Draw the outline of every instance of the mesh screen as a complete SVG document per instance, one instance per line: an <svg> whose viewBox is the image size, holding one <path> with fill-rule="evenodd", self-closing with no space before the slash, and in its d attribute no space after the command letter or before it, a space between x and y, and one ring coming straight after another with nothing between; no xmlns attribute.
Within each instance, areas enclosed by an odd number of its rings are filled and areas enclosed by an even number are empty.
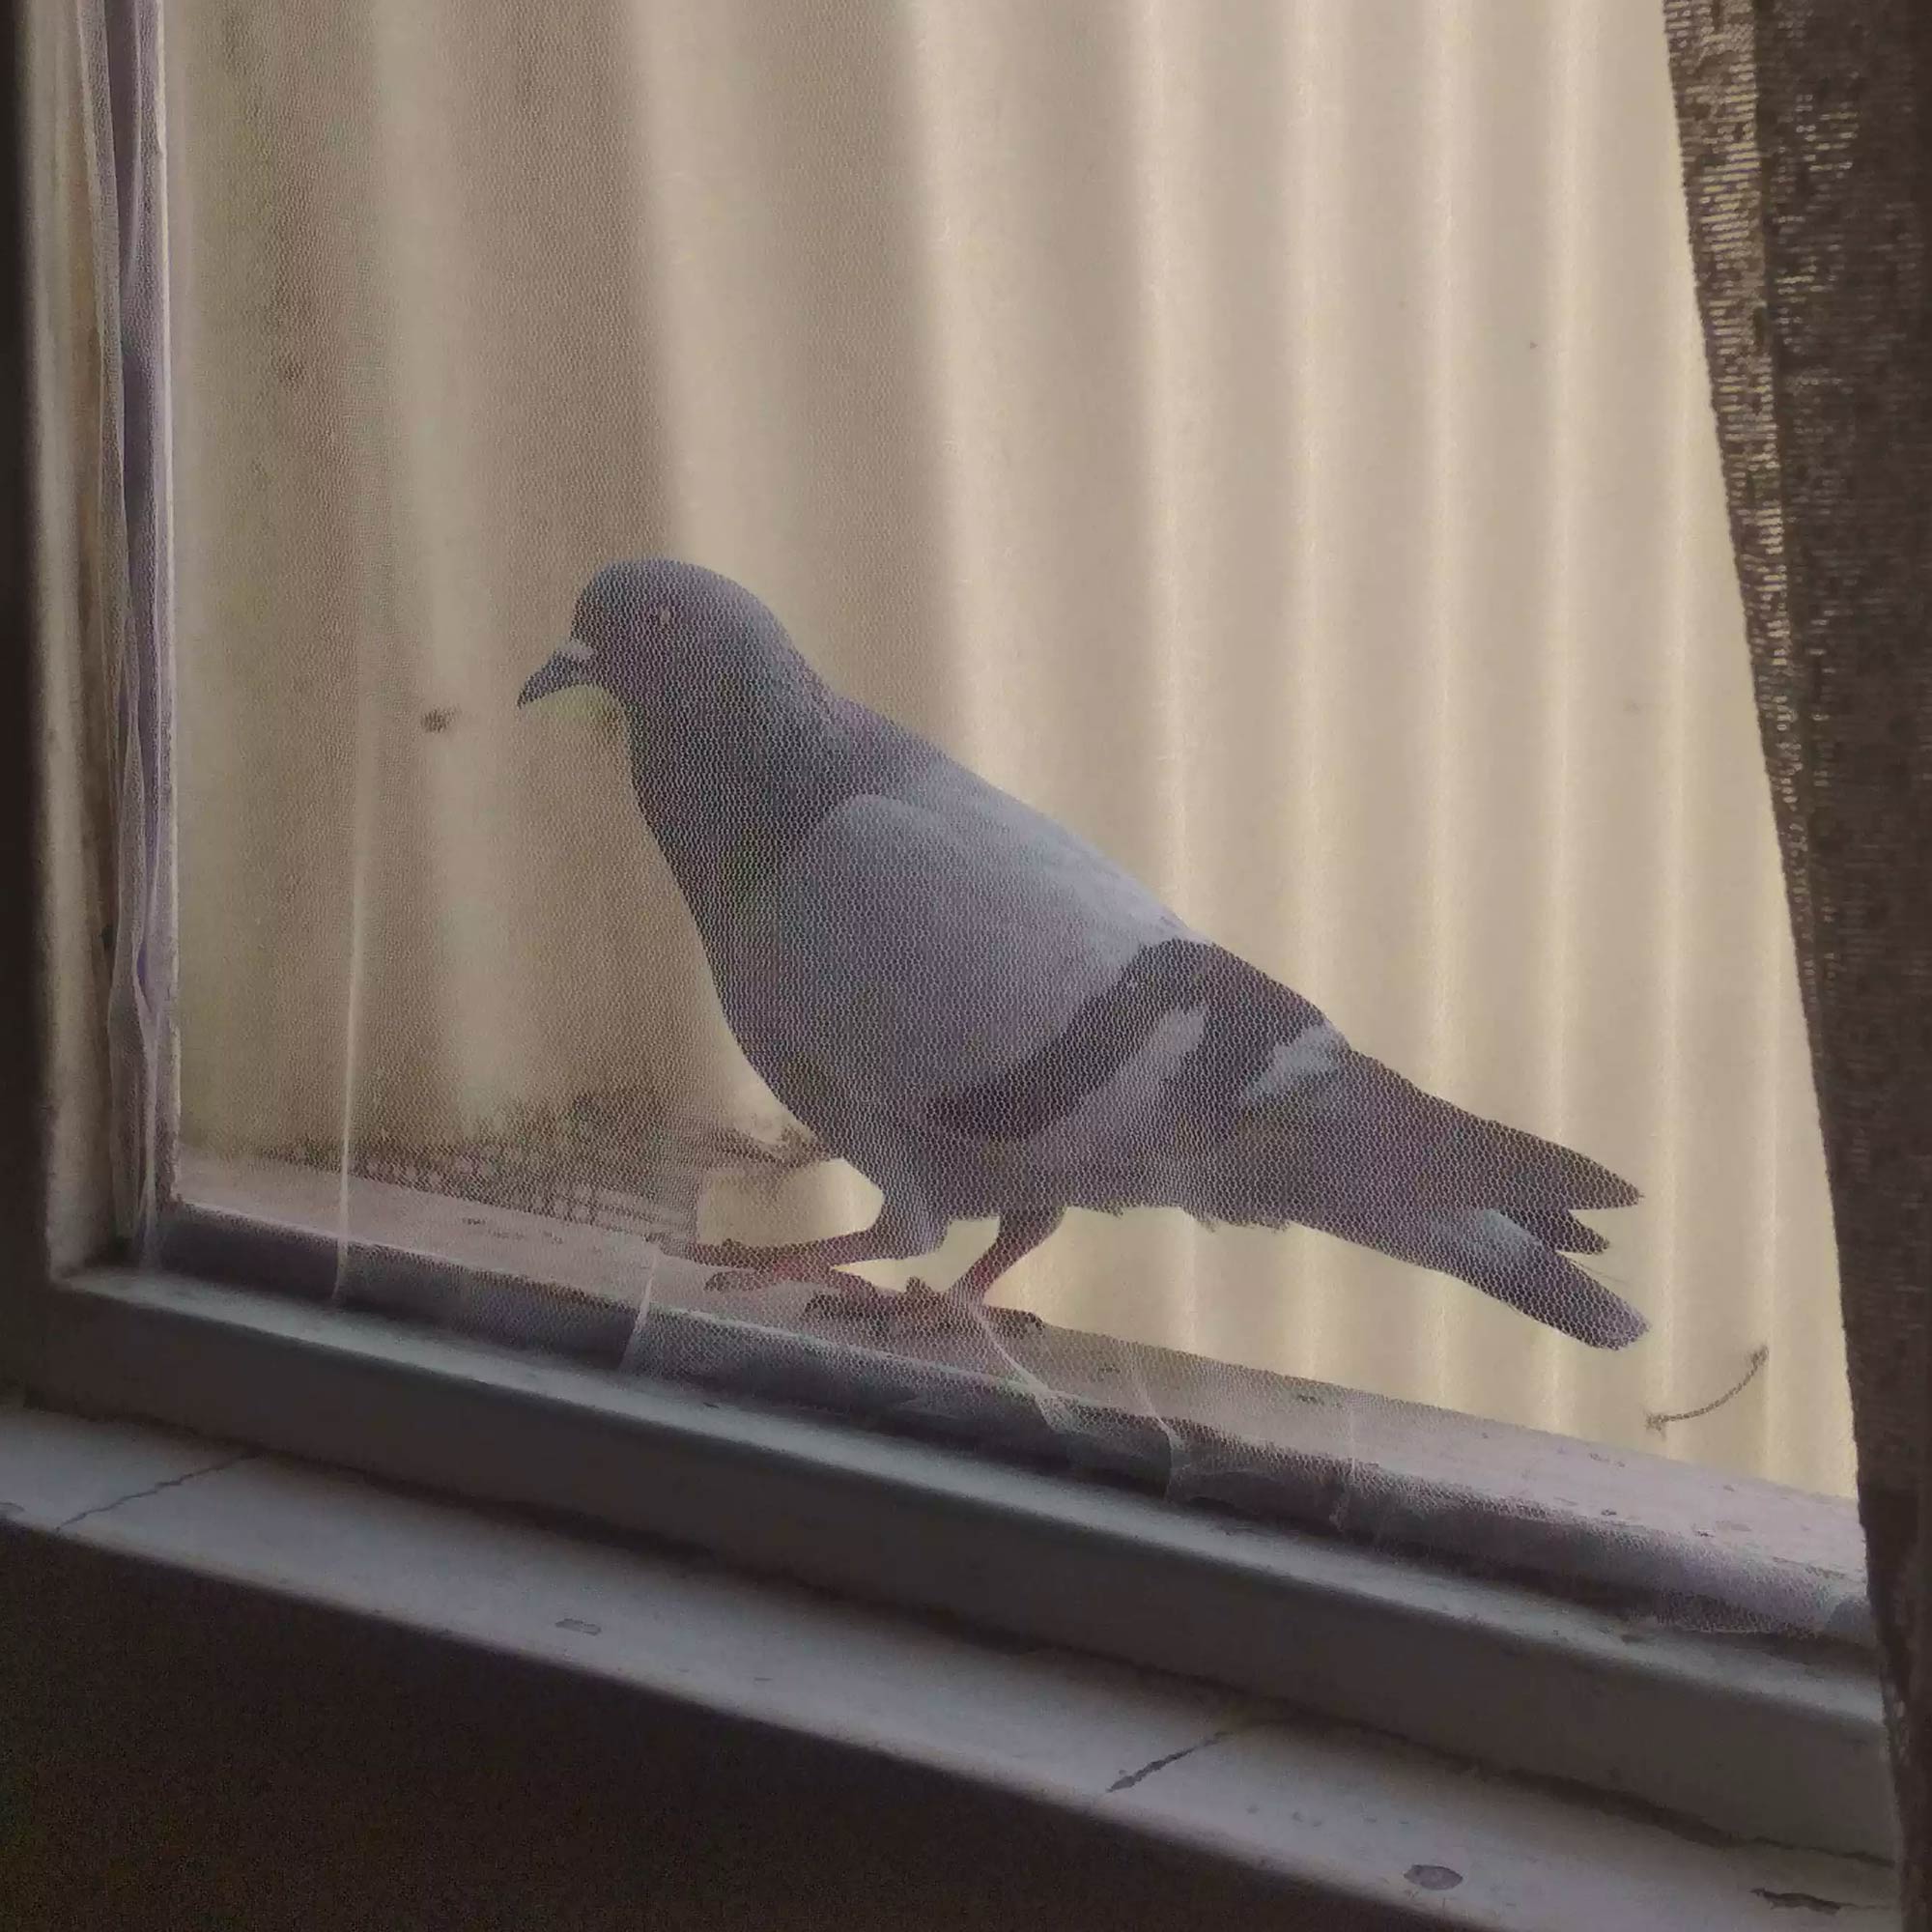
<svg viewBox="0 0 1932 1932"><path fill-rule="evenodd" d="M1314 1468L1341 1520L1369 1493L1434 1494L1416 1403L1554 1431L1584 1444L1644 1449L1835 1495L1852 1474L1830 1219L1697 332L1661 23L1623 6L804 4L602 0L558 15L493 0L472 7L171 12L165 49L179 1002L180 1199L329 1243L345 1301L428 1259L482 1285L467 1315L506 1337L1118 1470L1228 1500ZM1765 1593L1812 1629L1846 1609L1825 1562Z"/></svg>

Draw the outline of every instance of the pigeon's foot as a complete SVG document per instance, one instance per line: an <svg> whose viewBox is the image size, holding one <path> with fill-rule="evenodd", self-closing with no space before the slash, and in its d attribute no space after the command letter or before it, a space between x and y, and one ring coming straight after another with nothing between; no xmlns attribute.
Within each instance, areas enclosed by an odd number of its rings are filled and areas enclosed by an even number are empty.
<svg viewBox="0 0 1932 1932"><path fill-rule="evenodd" d="M809 1248L752 1248L734 1241L714 1244L697 1244L673 1250L680 1258L717 1269L705 1286L713 1292L755 1290L783 1282L818 1284L833 1293L816 1296L809 1307L823 1301L857 1303L883 1295L883 1292L860 1276L827 1264Z"/></svg>
<svg viewBox="0 0 1932 1932"><path fill-rule="evenodd" d="M896 1297L861 1277L846 1275L832 1281L825 1290L811 1297L801 1312L803 1316L865 1322L878 1327L887 1318L887 1312Z"/></svg>
<svg viewBox="0 0 1932 1932"><path fill-rule="evenodd" d="M1027 1310L991 1305L934 1289L914 1277L886 1312L882 1325L885 1333L910 1338L939 1334L984 1334L989 1329L994 1336L1029 1336L1038 1333L1045 1325L1039 1317Z"/></svg>
<svg viewBox="0 0 1932 1932"><path fill-rule="evenodd" d="M942 1335L1016 1336L1037 1334L1046 1325L1030 1311L992 1306L933 1289L919 1279L910 1280L901 1293L884 1290L860 1277L828 1271L825 1290L807 1302L803 1315L867 1323L880 1338L927 1339Z"/></svg>

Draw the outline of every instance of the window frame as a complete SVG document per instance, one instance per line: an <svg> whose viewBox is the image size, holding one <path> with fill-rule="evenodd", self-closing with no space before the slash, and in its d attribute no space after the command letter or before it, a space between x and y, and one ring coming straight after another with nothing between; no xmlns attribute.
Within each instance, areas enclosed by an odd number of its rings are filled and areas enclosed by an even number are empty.
<svg viewBox="0 0 1932 1932"><path fill-rule="evenodd" d="M725 1562L879 1603L949 1615L978 1630L1201 1678L1537 1777L1559 1779L1699 1828L1875 1858L1889 1855L1889 1782L1870 1652L1635 1625L1618 1609L1300 1529L1246 1523L811 1417L665 1383L627 1381L358 1312L303 1305L298 1247L268 1260L284 1292L112 1262L105 1042L86 964L99 943L83 881L90 863L83 740L64 714L81 637L59 593L73 580L44 465L30 414L45 340L32 313L34 158L46 94L26 84L36 52L34 9L7 38L0 107L8 122L0 238L17 269L0 291L0 379L21 433L0 439L0 618L24 647L0 656L2 886L30 915L0 925L0 985L25 1016L0 1042L0 1170L10 1180L0 1245L0 1376L46 1405L143 1418L464 1496L696 1547ZM1439 1413L1447 1458L1457 1432L1476 1428L1533 1456L1535 1435ZM1671 1464L1647 1457L1635 1480L1668 1483Z"/></svg>
<svg viewBox="0 0 1932 1932"><path fill-rule="evenodd" d="M29 155L44 128L34 111L29 77L34 42L28 21L16 12L0 40L0 634L14 641L0 655L0 901L16 909L13 919L0 919L0 994L17 1023L0 1030L0 1380L15 1379L34 1343L33 1319L51 1273L48 1232L54 1198L48 1162L50 963L42 951L52 936L43 882L47 755L41 740L45 708L40 664L42 580L45 570L35 471L42 443L36 405L41 355L31 291L38 265L30 232L33 213Z"/></svg>

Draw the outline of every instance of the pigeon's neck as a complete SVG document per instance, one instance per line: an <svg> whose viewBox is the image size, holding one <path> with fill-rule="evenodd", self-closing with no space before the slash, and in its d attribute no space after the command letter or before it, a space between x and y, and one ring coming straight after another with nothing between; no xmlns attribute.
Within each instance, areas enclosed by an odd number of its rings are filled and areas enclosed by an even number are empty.
<svg viewBox="0 0 1932 1932"><path fill-rule="evenodd" d="M872 788L904 762L903 747L920 743L814 681L810 689L769 693L736 706L727 724L709 729L631 710L630 765L639 809L676 879L708 948L744 895L775 872L825 814L843 799Z"/></svg>

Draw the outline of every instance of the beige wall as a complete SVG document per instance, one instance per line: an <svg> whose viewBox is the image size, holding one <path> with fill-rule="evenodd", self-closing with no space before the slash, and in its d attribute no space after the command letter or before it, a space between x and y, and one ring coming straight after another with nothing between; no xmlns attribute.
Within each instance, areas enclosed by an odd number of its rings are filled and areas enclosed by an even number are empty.
<svg viewBox="0 0 1932 1932"><path fill-rule="evenodd" d="M776 1119L724 1038L683 913L634 814L609 726L585 700L517 716L516 687L558 636L581 580L610 556L670 550L757 588L829 674L1094 838L1202 925L1314 997L1364 1046L1464 1103L1579 1145L1647 1189L1604 1264L1658 1325L1625 1356L1597 1356L1457 1286L1304 1234L1204 1233L1168 1216L1080 1222L1016 1278L1010 1295L1063 1321L1843 1490L1851 1454L1828 1209L1691 299L1660 17L1646 0L604 0L547 10L509 0L256 9L193 3L169 11L176 292L184 1101L189 1139L236 1150L350 1132L454 1133L497 1107L634 1077L712 1117ZM713 1203L734 1230L832 1225L865 1210L860 1188L821 1176L778 1208ZM1763 1344L1764 1372L1724 1409L1658 1437L1643 1417L1719 1395Z"/></svg>

